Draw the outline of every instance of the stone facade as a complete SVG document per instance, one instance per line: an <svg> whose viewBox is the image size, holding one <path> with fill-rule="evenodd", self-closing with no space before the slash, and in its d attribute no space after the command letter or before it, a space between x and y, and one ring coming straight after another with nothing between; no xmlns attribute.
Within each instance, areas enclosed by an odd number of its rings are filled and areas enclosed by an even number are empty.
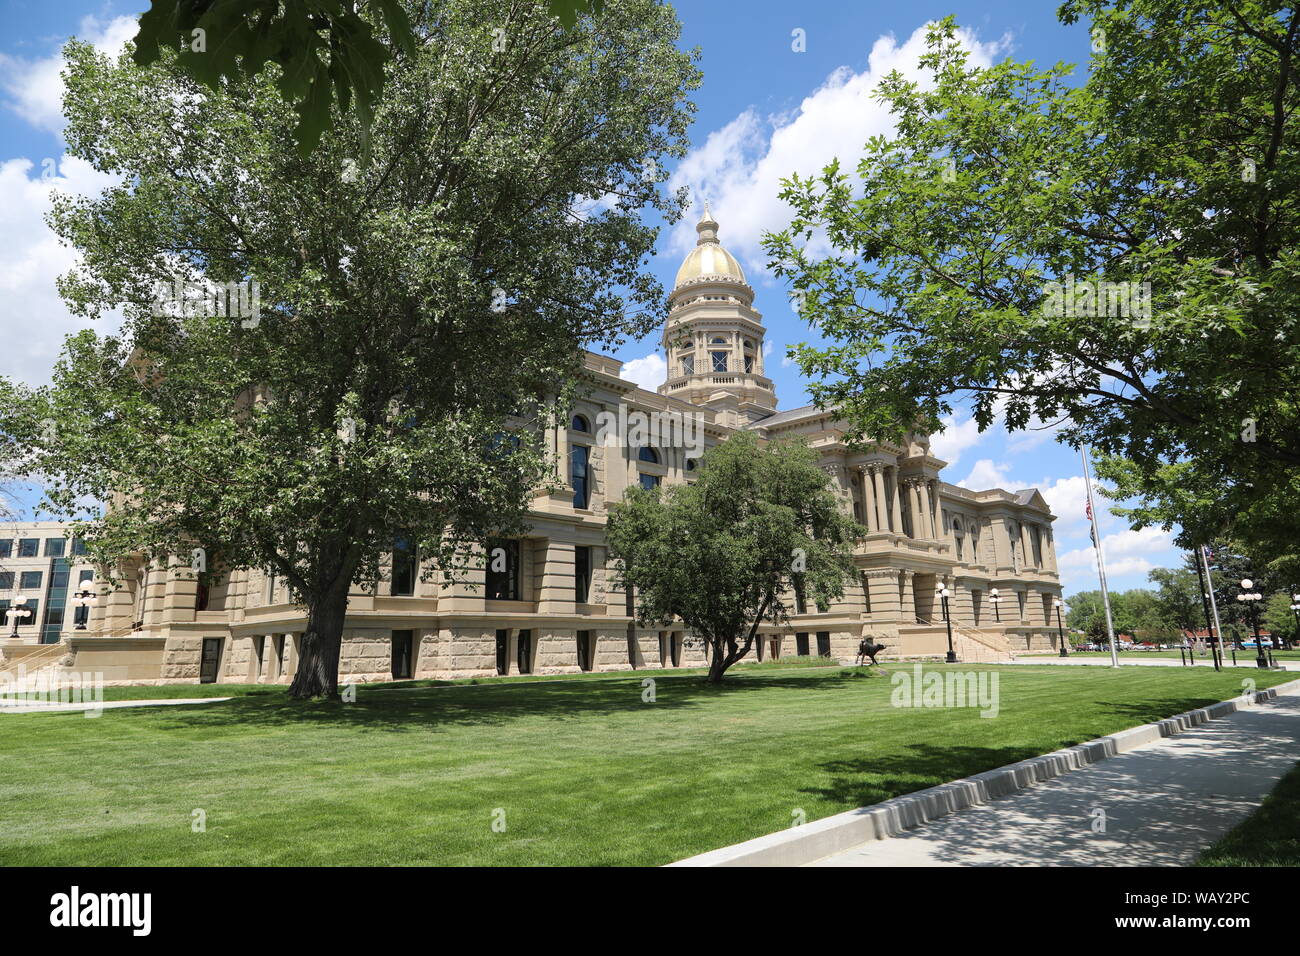
<svg viewBox="0 0 1300 956"><path fill-rule="evenodd" d="M343 683L404 678L450 678L522 673L549 674L703 665L707 656L686 631L637 628L607 553L604 531L608 506L636 484L689 482L695 451L718 444L740 428L755 431L762 439L797 437L815 448L847 511L868 530L854 555L859 574L840 601L823 608L805 605L786 628L763 628L758 657L820 654L848 661L865 635L889 646L884 656L939 656L948 648L939 588L948 585L957 656L968 661L1005 659L1016 650L1056 647L1052 602L1060 593L1050 510L1038 491L969 491L945 482L926 436L912 435L903 445L879 440L865 449L848 446L846 426L832 412L806 407L778 413L773 383L763 375L764 330L740 265L717 241L717 223L705 210L697 244L678 274L663 338L669 379L653 393L621 377L621 362L587 352L583 394L568 423L545 436L557 465L558 490L539 491L510 572L513 593L506 599L489 591L488 571L471 569L457 584L416 575L407 593L395 594L391 561L375 586L352 593L344 636L340 676ZM283 585L260 571L236 571L200 597L195 581L176 568L126 564L125 586L104 596L93 611L90 635L75 642L132 640L154 649L158 680L286 683L294 673L305 615L288 602ZM693 422L698 443L609 441L601 426L634 413ZM585 459L585 478L563 466L576 455Z"/></svg>

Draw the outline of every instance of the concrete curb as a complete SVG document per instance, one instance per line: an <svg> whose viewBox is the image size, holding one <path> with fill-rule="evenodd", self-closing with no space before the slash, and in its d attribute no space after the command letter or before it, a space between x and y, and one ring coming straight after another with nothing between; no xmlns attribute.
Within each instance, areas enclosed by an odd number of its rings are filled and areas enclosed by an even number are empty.
<svg viewBox="0 0 1300 956"><path fill-rule="evenodd" d="M1057 751L778 832L674 862L668 866L800 866L872 840L883 839L957 811L985 803L1165 737L1169 737L1241 709L1241 699L1232 699ZM1260 705L1276 698L1280 692L1300 691L1300 679L1254 693L1252 702Z"/></svg>

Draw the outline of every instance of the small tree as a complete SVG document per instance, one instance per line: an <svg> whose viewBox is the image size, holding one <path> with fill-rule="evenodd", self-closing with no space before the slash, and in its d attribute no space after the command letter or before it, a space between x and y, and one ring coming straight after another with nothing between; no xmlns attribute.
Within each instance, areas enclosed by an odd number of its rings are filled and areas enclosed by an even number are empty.
<svg viewBox="0 0 1300 956"><path fill-rule="evenodd" d="M865 530L846 516L814 452L801 444L782 442L761 447L754 435L741 432L705 455L693 484L649 491L634 488L611 512L607 534L612 553L620 562L624 585L635 589L639 622L646 626L680 620L711 648L708 682L720 683L726 670L749 654L761 622L780 624L788 620L787 596L799 589L821 607L843 595L843 582L854 574L852 548Z"/></svg>
<svg viewBox="0 0 1300 956"><path fill-rule="evenodd" d="M1295 614L1291 609L1293 598L1289 592L1276 592L1269 596L1261 613L1261 626L1269 631L1275 640L1287 647L1297 639L1297 622Z"/></svg>
<svg viewBox="0 0 1300 956"><path fill-rule="evenodd" d="M1161 621L1166 625L1180 630L1193 632L1204 623L1204 607L1202 601L1200 582L1197 574L1185 568L1176 569L1159 568L1149 571L1148 579L1159 587L1155 597L1156 611Z"/></svg>

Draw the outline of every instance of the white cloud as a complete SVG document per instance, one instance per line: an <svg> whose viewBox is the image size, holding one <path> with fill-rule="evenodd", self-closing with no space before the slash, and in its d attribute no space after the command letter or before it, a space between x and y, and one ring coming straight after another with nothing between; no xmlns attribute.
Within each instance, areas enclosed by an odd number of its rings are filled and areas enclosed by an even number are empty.
<svg viewBox="0 0 1300 956"><path fill-rule="evenodd" d="M1180 563L1180 556L1173 544L1173 534L1157 528L1148 527L1140 530L1124 529L1111 534L1103 534L1102 539L1108 581L1114 590L1147 586L1146 575L1152 568L1175 566ZM1089 590L1097 588L1095 551L1090 544L1058 555L1058 565L1064 589L1068 591Z"/></svg>
<svg viewBox="0 0 1300 956"><path fill-rule="evenodd" d="M6 345L0 360L0 373L35 384L47 381L65 335L85 326L86 322L69 314L55 288L55 279L76 264L76 252L62 245L44 221L55 189L79 195L94 195L117 180L99 173L83 160L65 155L38 158L14 157L0 159L0 234L5 240L0 247L0 292L5 306L0 320L0 332ZM26 59L0 54L0 103L40 130L60 134L65 123L60 110L63 91L61 45L45 58ZM136 19L122 16L107 22L89 16L81 21L78 34L102 52L114 54L135 34Z"/></svg>
<svg viewBox="0 0 1300 956"><path fill-rule="evenodd" d="M667 367L665 359L656 352L624 363L622 367L621 377L634 382L641 387L653 392L667 380Z"/></svg>
<svg viewBox="0 0 1300 956"><path fill-rule="evenodd" d="M1011 466L1007 464L997 464L991 458L978 459L966 479L956 483L958 487L979 491L1000 488L1004 490L1013 490L1014 483L1010 477Z"/></svg>
<svg viewBox="0 0 1300 956"><path fill-rule="evenodd" d="M57 165L51 158L37 171L33 161L23 158L0 162L0 234L6 238L0 246L0 301L5 302L0 324L6 347L0 354L0 373L35 385L47 380L65 335L86 326L86 320L70 315L55 287L56 278L74 266L78 258L74 250L63 245L44 222L55 189L81 195L96 193L115 182L76 157L64 156Z"/></svg>
<svg viewBox="0 0 1300 956"><path fill-rule="evenodd" d="M61 132L64 124L62 109L63 81L61 75L62 65L61 46L48 57L31 60L0 54L0 89L5 95L5 105L34 126L55 133ZM91 16L81 20L78 37L89 42L101 53L115 54L133 37L137 29L137 19L128 16L118 17L110 21L103 21Z"/></svg>
<svg viewBox="0 0 1300 956"><path fill-rule="evenodd" d="M1076 530L1086 531L1086 491L1083 475L1053 480L1045 479L1036 486L1048 504L1052 512L1059 519L1054 523L1055 532L1058 537Z"/></svg>
<svg viewBox="0 0 1300 956"><path fill-rule="evenodd" d="M958 423L955 415L949 415L940 420L944 426L943 430L931 436L931 454L947 462L950 468L959 461L962 453L980 442L982 438L977 421L971 416Z"/></svg>
<svg viewBox="0 0 1300 956"><path fill-rule="evenodd" d="M901 46L893 35L878 37L870 52L866 69L859 73L845 65L834 70L797 108L786 114L762 116L752 107L709 135L702 147L692 150L675 171L670 186L689 186L693 196L708 200L721 225L721 240L744 261L757 265L764 261L759 243L764 230L784 228L792 213L778 197L781 180L796 172L804 176L817 173L834 158L840 158L842 168L853 169L869 137L893 133L893 120L886 106L871 97L880 80L894 69L911 79L923 81L925 77L918 62L926 47L926 26L920 26ZM983 43L964 30L960 38L971 54L971 66L988 67L1007 42ZM695 242L694 217L688 215L675 227L669 244L674 251L685 253Z"/></svg>

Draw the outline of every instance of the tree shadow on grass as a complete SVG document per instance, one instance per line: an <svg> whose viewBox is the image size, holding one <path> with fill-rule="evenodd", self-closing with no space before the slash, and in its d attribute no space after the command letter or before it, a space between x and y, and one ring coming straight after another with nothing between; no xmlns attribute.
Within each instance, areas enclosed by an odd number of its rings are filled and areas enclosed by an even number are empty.
<svg viewBox="0 0 1300 956"><path fill-rule="evenodd" d="M860 807L1084 743L1142 724L1151 723L1219 702L1217 698L1153 698L1138 702L1092 702L1097 709L1090 726L1072 734L1063 734L1057 742L1041 747L1026 745L997 747L947 746L932 744L911 744L904 752L828 762L818 765L818 769L831 776L830 784L819 788L806 788L803 792L847 806Z"/></svg>
<svg viewBox="0 0 1300 956"><path fill-rule="evenodd" d="M519 684L489 684L397 689L384 685L371 689L359 684L355 702L327 701L295 701L282 694L245 696L218 703L144 711L118 710L112 714L147 713L165 729L216 727L272 728L293 724L399 732L427 731L449 726L502 726L517 720L541 718L562 721L655 708L668 711L701 706L715 700L768 691L826 692L866 682L865 675L843 672L834 675L823 673L806 675L746 676L710 686L701 676L655 677L655 702L644 702L641 678L589 681L560 681Z"/></svg>

